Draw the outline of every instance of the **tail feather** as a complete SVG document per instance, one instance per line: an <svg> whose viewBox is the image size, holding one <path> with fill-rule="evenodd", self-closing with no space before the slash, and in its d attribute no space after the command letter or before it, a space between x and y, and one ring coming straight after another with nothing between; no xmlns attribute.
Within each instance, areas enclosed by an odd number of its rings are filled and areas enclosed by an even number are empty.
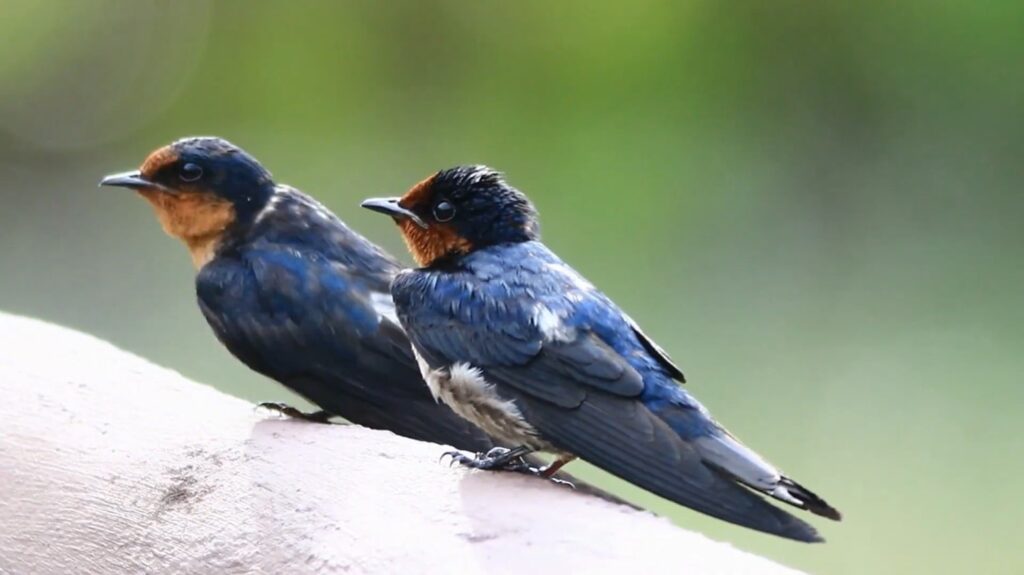
<svg viewBox="0 0 1024 575"><path fill-rule="evenodd" d="M787 477L781 476L777 486L768 494L775 498L808 511L814 514L841 522L842 514L813 492Z"/></svg>
<svg viewBox="0 0 1024 575"><path fill-rule="evenodd" d="M524 394L515 394L517 403L539 432L561 450L575 455L638 486L677 503L733 523L798 541L817 542L824 541L813 527L783 510L768 503L766 499L706 465L695 446L682 438L663 421L636 400L594 393L568 416L563 408Z"/></svg>
<svg viewBox="0 0 1024 575"><path fill-rule="evenodd" d="M707 465L745 486L751 489L793 506L836 521L841 520L841 513L816 494L788 477L784 476L773 466L722 429L719 434L691 439L691 443L695 446Z"/></svg>

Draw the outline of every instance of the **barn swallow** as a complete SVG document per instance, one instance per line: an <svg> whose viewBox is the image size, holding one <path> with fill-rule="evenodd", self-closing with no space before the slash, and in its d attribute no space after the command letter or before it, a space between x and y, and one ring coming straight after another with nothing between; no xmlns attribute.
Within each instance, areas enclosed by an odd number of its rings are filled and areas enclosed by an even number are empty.
<svg viewBox="0 0 1024 575"><path fill-rule="evenodd" d="M269 172L249 154L221 138L185 138L150 153L139 170L108 176L100 184L133 189L151 204L165 232L186 244L197 271L196 290L200 309L221 343L249 368L280 383L324 410L308 415L282 404L263 404L291 415L322 422L335 415L366 427L389 430L409 438L449 445L473 452L490 452L497 444L481 430L435 400L422 380L407 337L397 321L388 286L400 266L393 257L354 231L314 199L293 188L275 183ZM560 478L582 491L625 504L614 496L567 476ZM536 467L540 461L532 461L524 469Z"/></svg>
<svg viewBox="0 0 1024 575"><path fill-rule="evenodd" d="M684 375L670 357L607 297L540 242L537 213L528 198L488 167L477 166L446 169L417 184L401 198L369 199L362 206L393 217L420 268L399 272L390 291L431 393L504 444L514 447L508 451L479 457L453 454L460 462L475 468L501 468L509 459L539 450L555 454L554 470L577 456L634 484L677 503L736 524L799 541L823 541L812 526L768 502L765 496L837 521L840 513L737 440L682 386Z"/></svg>

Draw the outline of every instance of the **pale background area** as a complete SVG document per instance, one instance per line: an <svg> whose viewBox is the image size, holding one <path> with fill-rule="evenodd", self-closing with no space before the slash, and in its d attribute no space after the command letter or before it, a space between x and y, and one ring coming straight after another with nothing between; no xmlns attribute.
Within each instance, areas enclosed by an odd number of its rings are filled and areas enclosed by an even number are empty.
<svg viewBox="0 0 1024 575"><path fill-rule="evenodd" d="M3 0L0 39L0 308L73 326L248 400L292 399L285 391L244 369L217 344L195 307L189 258L183 248L162 235L146 204L123 190L95 189L102 174L136 167L150 149L186 134L217 134L237 142L265 162L279 180L311 192L359 230L409 261L393 226L356 206L364 196L395 195L433 171L457 163L491 163L537 202L547 243L630 313L684 367L692 389L731 430L846 513L844 524L815 521L830 542L824 546L800 546L703 517L576 466L571 470L666 514L677 523L793 566L819 573L1021 573L1020 525L1024 502L1016 484L1024 468L1023 265L1024 3L942 4L908 1L832 6L810 1L721 6L717 2L597 4L313 3L305 10L247 2L46 2Z"/></svg>

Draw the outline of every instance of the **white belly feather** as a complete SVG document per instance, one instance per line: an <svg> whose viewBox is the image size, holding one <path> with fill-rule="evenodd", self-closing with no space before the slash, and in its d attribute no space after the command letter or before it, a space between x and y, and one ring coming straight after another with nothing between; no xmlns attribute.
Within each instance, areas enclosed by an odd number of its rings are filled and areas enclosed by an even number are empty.
<svg viewBox="0 0 1024 575"><path fill-rule="evenodd" d="M524 418L514 400L502 398L491 383L487 382L480 370L466 363L456 363L446 368L432 369L414 348L415 355L422 374L434 398L448 405L456 414L473 423L495 439L510 446L526 445L539 450L549 450L549 445L538 437L535 429Z"/></svg>

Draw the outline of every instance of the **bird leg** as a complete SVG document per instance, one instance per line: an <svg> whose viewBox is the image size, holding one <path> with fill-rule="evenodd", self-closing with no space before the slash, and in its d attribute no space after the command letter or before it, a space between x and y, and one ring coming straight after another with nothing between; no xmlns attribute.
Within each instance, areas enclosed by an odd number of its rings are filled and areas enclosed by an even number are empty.
<svg viewBox="0 0 1024 575"><path fill-rule="evenodd" d="M478 453L474 456L468 456L458 451L451 451L443 453L441 457L442 462L445 457L451 457L453 463L476 469L489 470L511 471L536 475L540 472L537 468L529 465L523 460L523 456L531 453L534 449L524 446L511 449L500 447L494 447L486 453Z"/></svg>
<svg viewBox="0 0 1024 575"><path fill-rule="evenodd" d="M565 456L557 459L550 464L539 470L541 477L555 481L569 484L571 486L572 484L561 480L553 479L553 477L562 467L576 459L576 456Z"/></svg>
<svg viewBox="0 0 1024 575"><path fill-rule="evenodd" d="M321 410L313 412L304 412L283 402L261 402L256 405L256 407L280 414L290 418L302 420L315 423L329 424L333 415L325 411Z"/></svg>

